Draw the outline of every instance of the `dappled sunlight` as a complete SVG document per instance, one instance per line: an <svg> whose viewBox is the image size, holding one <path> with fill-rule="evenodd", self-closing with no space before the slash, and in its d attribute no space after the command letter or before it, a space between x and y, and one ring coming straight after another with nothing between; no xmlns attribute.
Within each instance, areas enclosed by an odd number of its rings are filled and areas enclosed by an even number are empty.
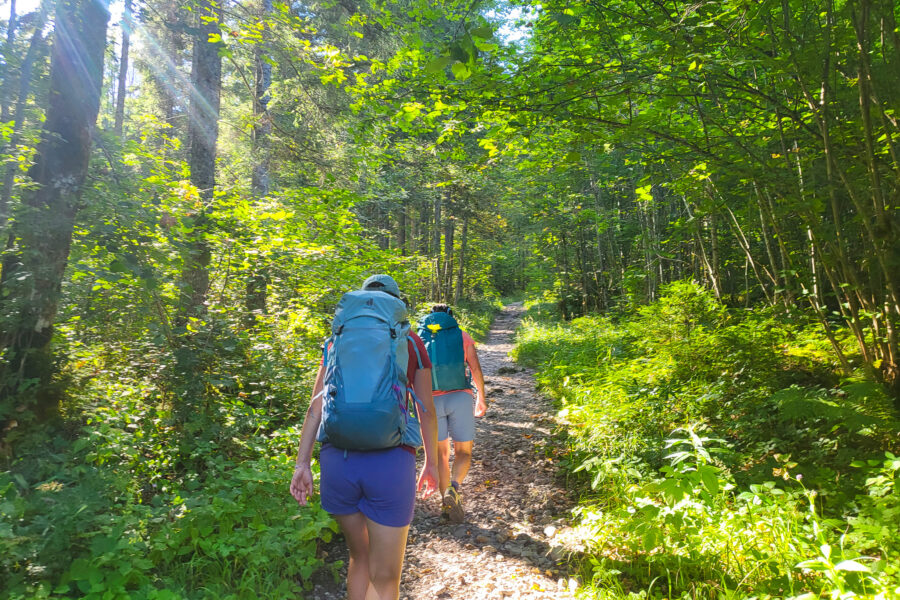
<svg viewBox="0 0 900 600"><path fill-rule="evenodd" d="M399 597L478 600L873 597L900 597L900 270L900 155L897 151L897 16L894 2L620 2L424 0L403 1L153 0L120 0L0 0L0 240L0 588L10 600L98 598L346 599L348 546L319 500L334 499L319 487L320 398L312 393L342 297L375 274L389 274L397 284L396 329L373 328L382 343L352 349L383 368L386 410L403 413L404 321L420 322L436 303L451 306L461 328L474 339L486 390L475 402L474 452L458 494L415 504ZM379 430L368 411L372 374L344 361L358 426L380 440L395 440L404 420ZM455 337L431 359L434 374L451 369L456 388L466 379ZM348 456L360 439L324 406Z"/></svg>

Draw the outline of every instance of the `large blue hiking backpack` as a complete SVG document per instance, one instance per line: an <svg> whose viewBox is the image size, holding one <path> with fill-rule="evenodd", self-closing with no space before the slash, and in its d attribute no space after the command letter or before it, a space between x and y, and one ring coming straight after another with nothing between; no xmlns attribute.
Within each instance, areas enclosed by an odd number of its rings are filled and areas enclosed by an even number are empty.
<svg viewBox="0 0 900 600"><path fill-rule="evenodd" d="M416 447L422 444L416 413L408 397L416 398L407 379L409 322L405 304L397 298L381 291L353 291L345 294L339 302L332 326L332 334L325 344L325 366L322 419L316 439L343 449L364 450L384 449L404 444Z"/></svg>
<svg viewBox="0 0 900 600"><path fill-rule="evenodd" d="M446 312L438 311L429 314L419 322L418 333L425 345L432 364L432 386L434 391L449 391L466 389L471 386L466 367L462 332L455 318Z"/></svg>

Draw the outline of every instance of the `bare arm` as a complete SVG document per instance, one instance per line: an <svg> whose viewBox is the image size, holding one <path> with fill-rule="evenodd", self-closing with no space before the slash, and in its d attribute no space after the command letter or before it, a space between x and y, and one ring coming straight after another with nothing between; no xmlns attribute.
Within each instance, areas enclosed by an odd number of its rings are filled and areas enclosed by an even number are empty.
<svg viewBox="0 0 900 600"><path fill-rule="evenodd" d="M306 505L309 497L314 493L314 487L311 470L312 452L321 419L322 403L321 392L323 388L324 367L320 365L316 378L310 402L306 414L302 428L295 469L290 488L291 493L301 506Z"/></svg>
<svg viewBox="0 0 900 600"><path fill-rule="evenodd" d="M478 393L475 406L475 417L482 417L486 413L487 407L487 403L484 378L482 369L474 345L468 345L465 350L465 358L470 370Z"/></svg>
<svg viewBox="0 0 900 600"><path fill-rule="evenodd" d="M417 396L421 403L423 410L419 410L419 418L425 453L425 462L418 481L418 489L421 490L424 498L431 496L437 489L437 436L437 426L436 413L433 400L432 389L431 369L418 369L415 374L413 386Z"/></svg>

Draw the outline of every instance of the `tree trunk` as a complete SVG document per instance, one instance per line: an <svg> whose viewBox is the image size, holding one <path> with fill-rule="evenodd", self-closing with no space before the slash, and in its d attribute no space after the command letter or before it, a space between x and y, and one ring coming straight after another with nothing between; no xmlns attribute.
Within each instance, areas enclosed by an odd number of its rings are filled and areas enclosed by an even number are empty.
<svg viewBox="0 0 900 600"><path fill-rule="evenodd" d="M448 303L453 295L453 249L455 230L455 218L445 218L444 229L444 271L442 275L442 300Z"/></svg>
<svg viewBox="0 0 900 600"><path fill-rule="evenodd" d="M717 213L714 211L709 215L710 233L711 261L709 266L712 279L713 279L715 292L717 299L721 300L722 295L721 288L720 264L721 266L720 256Z"/></svg>
<svg viewBox="0 0 900 600"><path fill-rule="evenodd" d="M570 320L571 316L569 309L569 299L568 301L570 283L567 239L564 232L561 237L560 249L562 254L562 287L560 301L559 299L562 316L564 320Z"/></svg>
<svg viewBox="0 0 900 600"><path fill-rule="evenodd" d="M468 225L469 217L466 213L463 218L463 222L461 231L460 250L458 262L457 277L457 282L455 290L453 304L458 305L463 292L464 285L465 267L468 233Z"/></svg>
<svg viewBox="0 0 900 600"><path fill-rule="evenodd" d="M589 297L590 299L590 287L588 258L588 254L586 248L586 243L583 226L578 228L578 243L576 247L576 255L579 266L579 270L581 293L581 315L587 314L590 310Z"/></svg>
<svg viewBox="0 0 900 600"><path fill-rule="evenodd" d="M643 265L646 281L644 302L653 302L656 288L656 274L653 263L652 236L649 213L650 210L646 202L642 202L639 208L638 213L641 230L641 239L644 258L644 265Z"/></svg>
<svg viewBox="0 0 900 600"><path fill-rule="evenodd" d="M427 199L420 202L418 210L417 244L419 253L427 257L430 253L429 226L431 212Z"/></svg>
<svg viewBox="0 0 900 600"><path fill-rule="evenodd" d="M793 264L790 253L786 245L785 240L787 239L778 222L773 201L772 196L767 190L763 190L763 196L766 201L763 206L768 209L769 223L777 240L777 246L779 250L779 256L782 273L787 273L794 270ZM794 305L795 288L792 281L790 286L786 276L781 279L785 287L784 298L785 306L790 307Z"/></svg>
<svg viewBox="0 0 900 600"><path fill-rule="evenodd" d="M45 385L52 373L50 345L77 212L91 154L92 132L98 116L108 15L107 3L96 0L59 0L51 61L49 96L43 135L29 176L39 185L23 194L22 205L11 234L16 251L6 254L0 276L0 309L9 316L0 332L0 348L5 348L6 363L0 367L0 397L10 397L24 380L37 377ZM55 415L58 405L58 396L38 394L35 409L39 421Z"/></svg>
<svg viewBox="0 0 900 600"><path fill-rule="evenodd" d="M435 259L432 292L432 298L439 300L441 296L440 281L440 276L442 264L441 257L442 199L441 194L436 194L434 201L433 243L432 247Z"/></svg>
<svg viewBox="0 0 900 600"><path fill-rule="evenodd" d="M18 147L25 118L25 110L30 92L33 65L44 48L43 28L46 22L46 5L42 5L29 46L20 68L20 74L19 91L15 106L13 131L8 146L7 153L13 154ZM9 215L15 178L19 169L18 162L10 161L6 164L2 186L0 190L0 233L4 231Z"/></svg>
<svg viewBox="0 0 900 600"><path fill-rule="evenodd" d="M406 256L407 252L409 219L408 218L408 198L402 198L398 213L398 230L397 243L399 252L401 256Z"/></svg>
<svg viewBox="0 0 900 600"><path fill-rule="evenodd" d="M772 248L764 210L762 196L756 181L754 181L753 186L757 203L760 218L761 234L769 263L769 269L776 277L777 282L774 296L776 300L785 293L784 274L779 272L778 266Z"/></svg>
<svg viewBox="0 0 900 600"><path fill-rule="evenodd" d="M859 99L865 145L866 161L869 170L871 195L876 225L873 242L874 252L883 271L884 282L876 292L881 295L886 287L886 297L877 304L884 317L884 354L881 368L885 381L896 391L900 391L900 343L895 327L900 310L900 294L896 267L900 256L897 247L894 220L885 204L885 197L874 142L875 135L871 118L872 95L874 87L870 62L869 26L870 0L860 0L860 15L855 28L859 55L859 75L858 79ZM900 393L896 402L900 407Z"/></svg>
<svg viewBox="0 0 900 600"><path fill-rule="evenodd" d="M219 54L219 43L212 43L208 41L211 34L219 34L219 7L211 0L206 0L200 4L200 17L194 41L191 78L193 87L190 106L189 135L189 161L192 184L198 189L201 205L196 214L192 216L191 236L184 246L181 288L181 324L189 317L204 314L209 286L209 266L211 259L211 248L205 238L208 222L206 210L213 197L215 182L215 166L221 79L221 58Z"/></svg>
<svg viewBox="0 0 900 600"><path fill-rule="evenodd" d="M608 269L604 261L604 234L601 230L599 223L594 225L595 238L597 249L596 255L597 259L597 266L594 272L595 279L598 290L598 310L605 310L607 307L607 284L603 277L604 269ZM595 211L598 216L603 214L601 199L601 190L592 179L591 184L595 191L594 195L595 201ZM609 235L609 227L607 224L606 231L606 235Z"/></svg>
<svg viewBox="0 0 900 600"><path fill-rule="evenodd" d="M717 272L707 255L703 241L702 234L703 229L700 220L694 217L687 199L683 194L682 196L689 220L694 223L693 231L693 235L699 254L694 252L704 267L710 280L710 284L717 299L721 301L721 291ZM711 238L715 239L715 234L711 232ZM717 251L717 244L715 244L715 250L714 255Z"/></svg>
<svg viewBox="0 0 900 600"><path fill-rule="evenodd" d="M10 63L14 52L14 48L17 26L16 0L10 0L10 15L7 28L6 39L3 50L3 63L0 67L0 122L5 123L9 121L10 117L9 105L10 101L10 90L9 85L10 79Z"/></svg>
<svg viewBox="0 0 900 600"><path fill-rule="evenodd" d="M764 265L758 265L755 260L751 250L750 244L739 222L733 212L727 205L722 205L730 218L730 223L733 227L735 238L742 250L743 250L762 292L766 296L766 301L770 306L773 302L773 298L768 289L766 282L760 274L760 267L767 279L773 286L777 286L777 281Z"/></svg>
<svg viewBox="0 0 900 600"><path fill-rule="evenodd" d="M270 193L270 163L269 138L272 128L271 118L268 111L268 104L270 100L269 91L272 80L272 65L266 59L265 49L263 45L258 44L254 47L255 69L253 108L254 123L252 136L254 155L255 159L252 176L252 188L255 195L262 198ZM270 17L274 9L272 0L261 0L260 13L260 18L264 21ZM268 33L268 25L264 24L264 31Z"/></svg>
<svg viewBox="0 0 900 600"><path fill-rule="evenodd" d="M251 177L251 187L254 197L266 197L270 192L270 161L269 138L272 127L271 119L268 111L269 93L272 77L272 65L267 61L263 46L257 44L254 48L254 95L252 105L254 119L252 133L253 154L254 160ZM251 270L245 285L245 298L246 322L248 327L255 327L258 317L266 312L268 285L268 275L264 257L260 259ZM259 15L264 24L264 31L268 32L267 20L273 11L273 0L261 0Z"/></svg>
<svg viewBox="0 0 900 600"><path fill-rule="evenodd" d="M125 107L126 85L129 62L130 36L132 24L132 0L125 0L122 24L122 43L118 77L114 129L115 133L120 136L123 134Z"/></svg>
<svg viewBox="0 0 900 600"><path fill-rule="evenodd" d="M187 34L189 13L179 0L155 0L152 4L153 10L144 10L142 16L142 25L147 36L156 41L146 47L146 55L137 57L140 64L147 65L141 72L146 75L148 85L142 87L142 91L147 91L154 98L157 112L162 122L171 128L165 133L170 138L186 139L183 116L189 112L188 105L192 90L180 68L190 41ZM170 158L173 153L168 144L159 138L157 150L165 154L166 158ZM185 158L186 148L174 151L175 157L180 160Z"/></svg>

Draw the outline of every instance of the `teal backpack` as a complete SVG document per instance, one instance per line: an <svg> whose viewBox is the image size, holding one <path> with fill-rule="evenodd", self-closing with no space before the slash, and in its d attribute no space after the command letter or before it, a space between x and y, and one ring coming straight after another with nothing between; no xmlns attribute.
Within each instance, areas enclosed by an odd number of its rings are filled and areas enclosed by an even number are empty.
<svg viewBox="0 0 900 600"><path fill-rule="evenodd" d="M369 450L389 448L403 444L416 447L423 443L415 411L408 398L417 400L407 377L409 328L406 305L399 299L381 291L353 291L345 294L339 302L332 325L332 334L325 344L325 367L322 408L322 419L317 436L318 441L330 443L342 449Z"/></svg>
<svg viewBox="0 0 900 600"><path fill-rule="evenodd" d="M445 312L437 311L429 314L419 322L418 333L424 343L432 364L432 385L434 391L447 391L467 389L471 387L465 360L462 332L459 327L458 323L452 315Z"/></svg>

